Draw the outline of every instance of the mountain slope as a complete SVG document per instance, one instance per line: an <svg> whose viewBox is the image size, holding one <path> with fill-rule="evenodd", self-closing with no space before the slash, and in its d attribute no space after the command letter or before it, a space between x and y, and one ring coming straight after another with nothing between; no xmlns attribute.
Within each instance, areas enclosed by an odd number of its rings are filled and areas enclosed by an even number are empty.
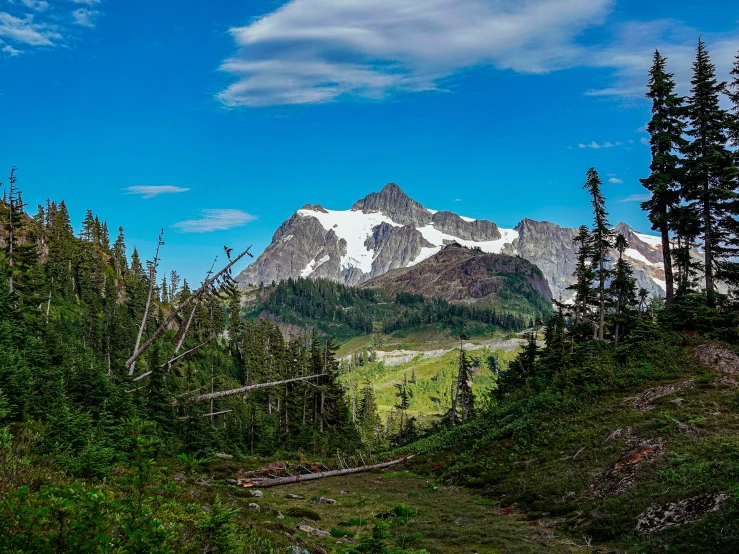
<svg viewBox="0 0 739 554"><path fill-rule="evenodd" d="M510 308L519 300L522 307L530 302L544 312L551 303L552 297L550 289L540 270L533 264L523 259L499 254L486 254L453 244L445 247L429 258L413 266L391 270L366 282L362 286L373 289L380 289L393 298L399 293L419 294L432 298L441 298L450 302L496 306L503 304Z"/></svg>
<svg viewBox="0 0 739 554"><path fill-rule="evenodd" d="M499 228L494 222L463 217L451 212L430 210L407 196L397 185L391 183L355 203L350 210L328 210L319 205L307 205L297 211L276 230L271 243L259 257L236 278L243 287L298 277L324 278L352 285L360 284L394 269L412 266L436 254L447 244L455 243L472 248L479 247L484 253L518 255L540 267L554 298L570 296L566 288L572 281L576 257L572 241L576 230L561 227L553 223L524 219L513 229ZM661 248L658 237L638 233L622 222L615 229L626 234L631 246L626 254L634 264L638 285L653 293L662 294L664 290L664 274L661 265Z"/></svg>

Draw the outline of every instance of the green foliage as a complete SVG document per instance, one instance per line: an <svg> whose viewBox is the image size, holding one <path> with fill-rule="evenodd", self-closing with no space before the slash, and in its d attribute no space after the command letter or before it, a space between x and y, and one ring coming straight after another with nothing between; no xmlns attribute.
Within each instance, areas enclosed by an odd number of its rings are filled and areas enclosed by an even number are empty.
<svg viewBox="0 0 739 554"><path fill-rule="evenodd" d="M307 508L299 507L291 507L286 510L285 514L290 517L298 519L310 519L314 521L320 521L321 517L319 513L313 510Z"/></svg>

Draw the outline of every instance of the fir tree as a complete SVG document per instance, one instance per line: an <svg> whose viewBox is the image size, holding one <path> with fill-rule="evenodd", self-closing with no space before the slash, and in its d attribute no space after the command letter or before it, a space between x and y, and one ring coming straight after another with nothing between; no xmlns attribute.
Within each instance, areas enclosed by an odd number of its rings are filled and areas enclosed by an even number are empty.
<svg viewBox="0 0 739 554"><path fill-rule="evenodd" d="M655 51L649 80L647 97L652 100L652 118L646 127L650 137L652 160L650 167L651 173L649 177L641 180L642 185L651 192L651 199L641 205L647 211L653 230L659 231L662 241L662 248L666 288L666 307L670 308L674 294L674 287L670 235L670 222L673 210L680 203L680 185L683 178L681 163L677 152L687 144L683 136L685 130L683 100L676 94L673 74L666 72L666 58Z"/></svg>
<svg viewBox="0 0 739 554"><path fill-rule="evenodd" d="M575 325L593 329L594 325L589 315L589 307L593 302L593 292L592 285L595 275L592 262L594 255L592 237L587 226L582 225L579 229L573 241L577 249L577 257L575 273L574 272L575 283L567 289L574 291L574 299Z"/></svg>
<svg viewBox="0 0 739 554"><path fill-rule="evenodd" d="M596 170L592 168L588 171L586 183L583 187L590 192L594 218L594 223L592 231L593 256L592 261L595 266L595 277L597 282L598 310L598 321L596 327L598 339L603 340L604 336L606 305L606 283L610 275L610 271L607 266L609 262L609 252L613 245L613 233L607 217L608 213L605 206L605 199L601 191L602 183Z"/></svg>
<svg viewBox="0 0 739 554"><path fill-rule="evenodd" d="M609 288L609 292L613 302L614 341L617 347L628 319L627 314L629 307L636 303L636 281L633 275L633 270L624 257L624 252L629 246L627 241L623 234L617 234L615 242L615 248L618 252L618 256L613 273L614 276Z"/></svg>
<svg viewBox="0 0 739 554"><path fill-rule="evenodd" d="M727 86L716 78L716 71L703 42L699 39L695 61L691 92L686 108L689 125L687 133L693 140L682 147L685 158L686 174L685 199L694 205L700 220L700 237L703 243L704 257L703 265L708 306L715 305L716 281L732 274L735 264L727 260L738 251L731 244L731 232L735 230L736 221L732 219L736 184L736 168L733 162L733 155L726 147L728 140L728 113L720 107L720 96Z"/></svg>

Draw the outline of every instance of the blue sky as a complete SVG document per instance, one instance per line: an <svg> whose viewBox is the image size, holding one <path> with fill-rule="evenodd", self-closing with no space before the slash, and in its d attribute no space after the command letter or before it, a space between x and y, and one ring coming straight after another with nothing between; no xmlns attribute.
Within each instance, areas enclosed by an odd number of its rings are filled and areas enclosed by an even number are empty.
<svg viewBox="0 0 739 554"><path fill-rule="evenodd" d="M653 50L659 47L685 91L697 36L702 33L721 75L726 76L739 47L739 2L724 0L392 0L262 0L209 2L141 0L0 0L0 122L0 175L14 165L30 211L47 198L66 200L77 226L89 207L113 228L124 226L128 245L151 258L159 228L165 227L164 269L174 268L196 282L225 243L237 249L251 244L260 253L279 224L307 202L339 210L392 181L424 205L513 226L524 216L574 226L590 221L589 206L581 188L587 168L594 165L602 175L613 223L623 220L644 231L649 227L634 198L645 193L637 180L648 173L649 149L642 143L650 106L642 97Z"/></svg>

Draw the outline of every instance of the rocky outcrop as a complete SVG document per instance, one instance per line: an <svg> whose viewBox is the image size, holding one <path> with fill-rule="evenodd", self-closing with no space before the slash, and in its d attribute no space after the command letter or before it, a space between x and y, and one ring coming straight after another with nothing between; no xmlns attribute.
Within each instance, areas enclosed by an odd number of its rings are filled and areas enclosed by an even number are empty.
<svg viewBox="0 0 739 554"><path fill-rule="evenodd" d="M433 245L423 238L420 232L412 224L400 227L393 227L386 223L382 223L373 230L373 235L364 242L367 247L375 252L375 256L370 277L381 275L390 270L407 266L418 257L423 247L432 247Z"/></svg>
<svg viewBox="0 0 739 554"><path fill-rule="evenodd" d="M466 221L458 215L447 211L441 211L433 214L432 221L434 228L448 234L461 239L479 242L497 240L501 238L500 232L496 224L492 222L484 220L480 220Z"/></svg>
<svg viewBox="0 0 739 554"><path fill-rule="evenodd" d="M529 219L523 219L515 228L518 233L518 239L513 243L513 247L518 254L538 267L546 277L555 299L568 298L571 294L565 289L572 284L576 261L576 251L573 241L577 230L569 228L564 228L547 221L539 222Z"/></svg>
<svg viewBox="0 0 739 554"><path fill-rule="evenodd" d="M259 257L238 276L238 282L251 285L265 284L299 276L302 270L311 263L319 252L328 246L327 241L331 241L331 237L315 218L301 216L296 213L281 225L274 234L271 243ZM338 248L338 244L332 246Z"/></svg>
<svg viewBox="0 0 739 554"><path fill-rule="evenodd" d="M499 294L504 291L508 294L519 294L535 302L537 297L545 304L551 302L552 296L546 280L540 271L529 262L520 258L496 254L483 254L455 245L448 245L436 254L414 266L391 270L362 284L366 287L384 290L388 295L393 296L400 292L419 294L432 298L441 298L451 302L490 305L500 304Z"/></svg>

